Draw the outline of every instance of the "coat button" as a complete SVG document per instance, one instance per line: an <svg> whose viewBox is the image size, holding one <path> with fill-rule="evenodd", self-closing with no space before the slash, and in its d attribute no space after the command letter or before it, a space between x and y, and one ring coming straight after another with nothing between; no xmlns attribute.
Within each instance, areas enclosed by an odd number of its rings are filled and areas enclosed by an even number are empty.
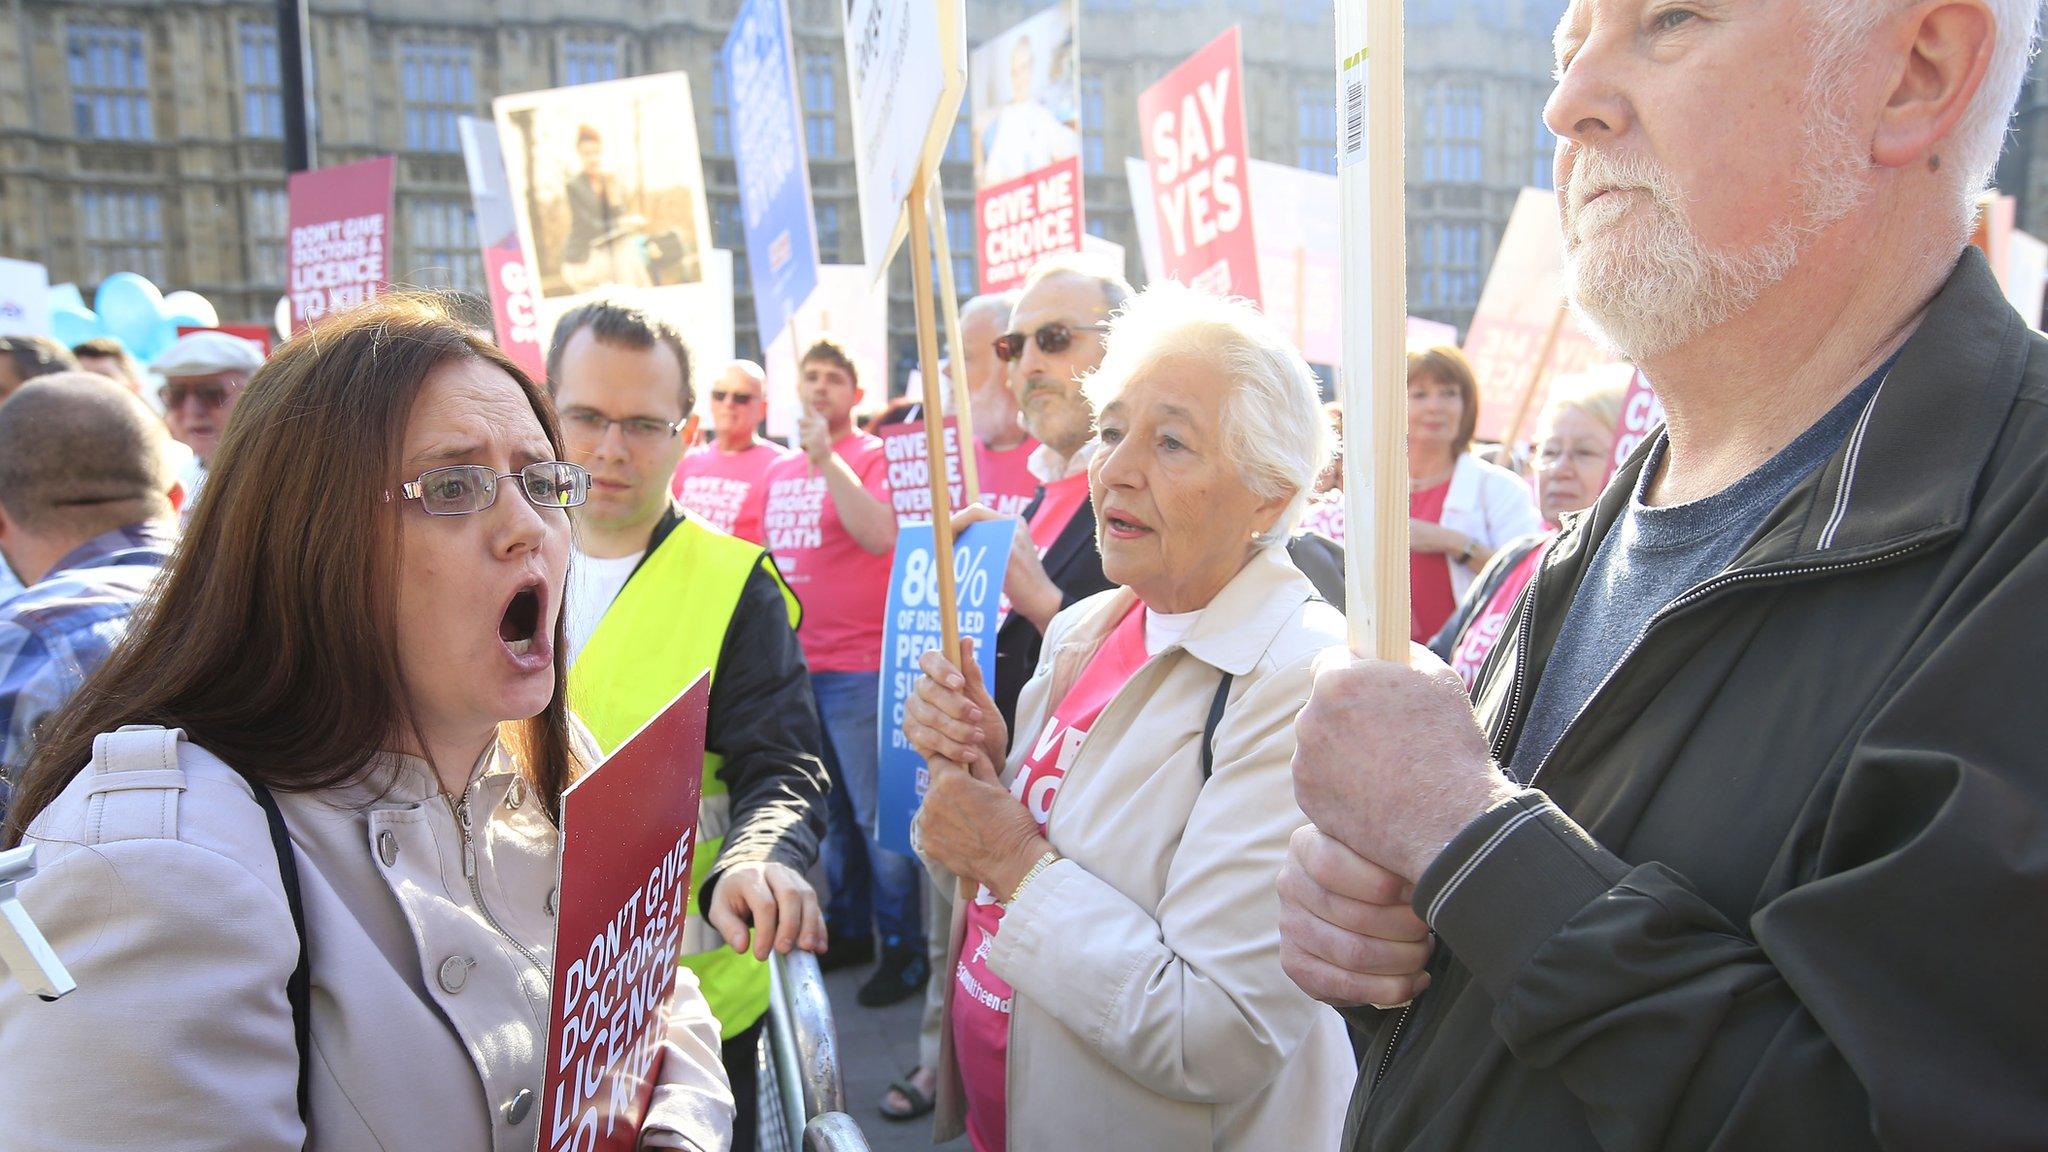
<svg viewBox="0 0 2048 1152"><path fill-rule="evenodd" d="M391 831L387 830L379 833L377 841L379 855L382 862L387 868L394 866L399 853L398 844L395 836Z"/></svg>
<svg viewBox="0 0 2048 1152"><path fill-rule="evenodd" d="M508 787L505 804L508 810L518 810L523 802L523 793L520 779L515 777Z"/></svg>
<svg viewBox="0 0 2048 1152"><path fill-rule="evenodd" d="M451 956L444 961L439 970L439 981L442 988L450 994L460 993L466 985L468 972L473 967L475 962L467 956Z"/></svg>
<svg viewBox="0 0 2048 1152"><path fill-rule="evenodd" d="M503 1108L504 1117L509 1125L516 1126L523 1122L530 1111L533 1095L530 1089L522 1088Z"/></svg>
<svg viewBox="0 0 2048 1152"><path fill-rule="evenodd" d="M544 900L544 907L548 916L553 917L557 912L558 888L551 887Z"/></svg>

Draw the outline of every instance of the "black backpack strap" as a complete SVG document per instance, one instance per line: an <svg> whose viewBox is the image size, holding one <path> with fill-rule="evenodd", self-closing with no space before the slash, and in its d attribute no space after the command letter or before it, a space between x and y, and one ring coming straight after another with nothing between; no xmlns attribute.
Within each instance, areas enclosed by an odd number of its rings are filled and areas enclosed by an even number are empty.
<svg viewBox="0 0 2048 1152"><path fill-rule="evenodd" d="M264 811L283 886L299 945L298 962L285 987L292 1010L296 1044L299 1056L297 1099L299 1115L310 1131L309 1091L310 1083L310 968L307 930L295 857L282 815L270 791L260 783L249 779L255 798Z"/></svg>
<svg viewBox="0 0 2048 1152"><path fill-rule="evenodd" d="M1224 672L1213 697L1203 730L1200 757L1204 784L1213 774L1214 751L1213 747L1215 734L1223 716L1234 677L1230 672Z"/></svg>

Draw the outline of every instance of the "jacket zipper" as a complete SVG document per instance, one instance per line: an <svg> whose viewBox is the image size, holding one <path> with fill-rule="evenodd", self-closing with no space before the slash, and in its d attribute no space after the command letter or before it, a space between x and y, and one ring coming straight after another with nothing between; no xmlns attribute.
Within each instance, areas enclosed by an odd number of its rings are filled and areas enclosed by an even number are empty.
<svg viewBox="0 0 2048 1152"><path fill-rule="evenodd" d="M471 821L470 796L477 782L473 781L465 790L459 803L443 794L456 818L462 841L463 855L463 870L476 906L489 926L525 958L542 977L544 983L550 982L549 970L534 953L502 926L488 906L481 891Z"/></svg>
<svg viewBox="0 0 2048 1152"><path fill-rule="evenodd" d="M1390 1068L1403 1029L1414 1009L1413 999L1403 1007L1393 1026L1386 1048L1376 1070L1371 1087L1376 1090Z"/></svg>
<svg viewBox="0 0 2048 1152"><path fill-rule="evenodd" d="M1768 579L1783 579L1850 570L1886 563L1923 548L1925 540L1860 560L1777 569L1755 569L1726 573L1692 587L1653 615L1563 732L1570 733L1654 628L1678 612L1697 604L1700 600L1736 583ZM1527 641L1535 600L1535 583L1540 573L1532 577L1517 625L1516 663L1508 710L1491 749L1497 761L1521 707L1527 663ZM1403 1030L1416 1005L1411 1001L1397 1017L1371 1083L1376 1090L1390 1069ZM1554 746L1523 784L1531 788L1554 752Z"/></svg>

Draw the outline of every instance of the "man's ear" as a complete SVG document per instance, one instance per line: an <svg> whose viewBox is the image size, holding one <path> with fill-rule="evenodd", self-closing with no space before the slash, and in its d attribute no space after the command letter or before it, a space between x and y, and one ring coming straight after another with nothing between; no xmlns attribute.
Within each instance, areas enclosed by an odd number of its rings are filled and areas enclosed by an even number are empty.
<svg viewBox="0 0 2048 1152"><path fill-rule="evenodd" d="M2024 29L2000 30L1984 0L1926 0L1905 12L1893 45L1902 55L1894 61L1895 76L1885 104L1878 117L1871 155L1878 164L1899 169L1923 162L1934 168L1954 157L1942 158L1957 126L1982 86L1998 36L2024 34Z"/></svg>

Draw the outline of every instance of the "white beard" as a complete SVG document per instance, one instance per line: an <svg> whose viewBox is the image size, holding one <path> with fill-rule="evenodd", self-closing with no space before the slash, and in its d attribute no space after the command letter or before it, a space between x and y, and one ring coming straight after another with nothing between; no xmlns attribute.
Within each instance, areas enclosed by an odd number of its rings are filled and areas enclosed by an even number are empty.
<svg viewBox="0 0 2048 1152"><path fill-rule="evenodd" d="M1581 149L1565 193L1564 277L1568 301L1587 333L1612 352L1637 363L1686 344L1751 307L1763 293L1789 276L1810 239L1860 206L1868 196L1868 149L1858 148L1847 120L1839 111L1810 100L1795 201L1762 241L1730 252L1708 247L1686 221L1684 198L1668 174L1643 155ZM1836 104L1826 76L1817 74L1809 90ZM1596 189L1618 186L1637 190L1607 195L1588 207L1583 201Z"/></svg>

